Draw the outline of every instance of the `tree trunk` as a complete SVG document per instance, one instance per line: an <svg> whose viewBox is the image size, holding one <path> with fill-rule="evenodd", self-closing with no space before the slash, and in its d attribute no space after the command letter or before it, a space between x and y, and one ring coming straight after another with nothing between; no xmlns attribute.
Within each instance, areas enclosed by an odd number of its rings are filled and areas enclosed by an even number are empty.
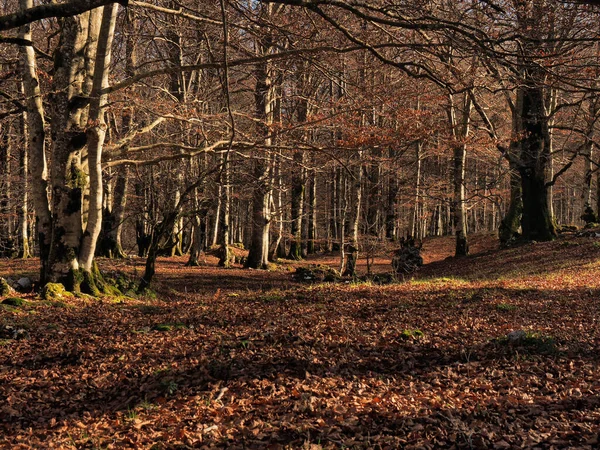
<svg viewBox="0 0 600 450"><path fill-rule="evenodd" d="M39 81L37 77L37 66L33 46L22 46L20 50L20 57L23 68L23 86L26 100L27 122L27 146L30 157L29 171L32 180L31 189L32 200L35 212L37 227L37 236L40 255L40 283L43 284L47 281L49 254L51 239L51 225L52 221L48 196L48 174L45 144L45 132L44 113ZM24 25L19 30L19 37L26 40L31 40L30 25ZM24 10L33 7L33 0L20 0L20 8Z"/></svg>
<svg viewBox="0 0 600 450"><path fill-rule="evenodd" d="M468 92L464 92L461 104L461 111L455 106L453 95L450 95L449 116L453 139L454 139L453 162L453 186L454 194L452 203L454 232L456 237L455 256L464 256L468 255L469 251L467 236L467 223L465 199L465 175L466 153L466 139L468 138L470 130L470 119L472 107L471 97Z"/></svg>
<svg viewBox="0 0 600 450"><path fill-rule="evenodd" d="M255 180L252 204L252 231L249 252L245 267L257 269L268 267L270 212L271 178L272 173L270 165L270 152L266 151L261 154L254 154L253 171ZM274 104L274 92L272 68L269 62L265 61L258 64L256 68L255 105L257 122L256 126L258 135L267 148L271 145L270 126L273 122ZM269 54L273 46L271 37L266 37L257 43L261 54ZM269 12L273 5L267 5Z"/></svg>
<svg viewBox="0 0 600 450"><path fill-rule="evenodd" d="M292 237L288 259L295 260L302 260L302 250L301 246L302 240L302 228L303 210L305 191L305 180L303 167L304 159L304 153L300 151L296 151L293 157L295 165L292 170L291 201L291 235Z"/></svg>
<svg viewBox="0 0 600 450"><path fill-rule="evenodd" d="M81 248L79 256L79 264L85 272L92 273L92 266L97 242L102 226L102 211L103 207L102 198L103 192L101 158L107 127L105 120L104 107L107 99L105 94L101 94L102 89L108 86L108 73L111 57L111 50L114 33L118 5L113 3L104 7L102 15L102 22L99 33L94 74L89 112L89 121L95 125L88 128L88 154L89 176L89 188L90 196L88 218L86 229L82 239Z"/></svg>
<svg viewBox="0 0 600 450"><path fill-rule="evenodd" d="M358 152L356 164L352 174L353 176L350 182L350 187L349 198L351 204L348 225L348 232L345 241L344 250L346 262L342 272L343 276L355 276L356 272L356 266L358 258L358 239L360 212L361 208L362 188L362 178L363 168L361 162L361 152Z"/></svg>
<svg viewBox="0 0 600 450"><path fill-rule="evenodd" d="M547 241L555 238L556 232L548 201L547 171L550 154L550 140L548 120L544 107L543 88L539 86L531 85L522 87L523 91L523 98L521 114L524 135L520 142L521 150L521 164L519 171L521 178L523 207L522 224L523 238L527 240Z"/></svg>
<svg viewBox="0 0 600 450"><path fill-rule="evenodd" d="M309 195L309 200L308 233L308 245L307 250L308 254L312 254L316 253L317 225L317 180L316 171L314 168L311 172L311 181Z"/></svg>
<svg viewBox="0 0 600 450"><path fill-rule="evenodd" d="M230 169L229 155L225 154L223 158L223 166L221 174L220 190L224 195L220 202L221 215L220 226L221 231L220 236L220 255L218 265L227 268L231 267L233 256L231 253L229 246L230 241L231 203Z"/></svg>
<svg viewBox="0 0 600 450"><path fill-rule="evenodd" d="M29 239L29 221L28 217L29 187L28 169L29 165L29 146L28 144L29 140L28 136L29 132L27 125L27 111L21 115L20 124L22 138L22 142L19 157L19 174L22 184L21 204L18 208L19 212L19 232L20 236L19 257L23 259L29 258L33 255L30 250Z"/></svg>
<svg viewBox="0 0 600 450"><path fill-rule="evenodd" d="M69 291L78 290L79 284L74 275L79 269L78 257L81 243L82 231L82 211L83 191L87 183L87 175L82 171L81 156L82 150L87 144L87 135L80 126L79 119L84 106L73 100L80 94L78 81L80 58L86 40L81 32L83 17L76 16L63 19L61 36L54 64L53 93L50 98L53 150L53 160L51 177L52 183L52 239L48 260L47 281L62 282Z"/></svg>

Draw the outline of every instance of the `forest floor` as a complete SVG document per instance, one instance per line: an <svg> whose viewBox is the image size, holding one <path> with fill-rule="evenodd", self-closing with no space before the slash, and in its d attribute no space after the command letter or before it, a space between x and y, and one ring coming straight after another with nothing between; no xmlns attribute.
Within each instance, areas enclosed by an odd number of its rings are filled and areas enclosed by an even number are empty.
<svg viewBox="0 0 600 450"><path fill-rule="evenodd" d="M426 264L412 280L381 286L370 283L302 284L291 278L296 263L286 262L273 272L217 268L210 257L202 267L184 267L185 257L159 260L155 298L125 299L68 299L58 302L43 302L28 294L25 306L0 305L0 325L26 329L24 339L0 339L0 448L180 449L193 448L336 448L541 448L598 448L600 424L600 241L597 237L566 235L552 243L536 243L500 250L491 235L472 237L472 256L452 259L452 238L429 239L423 247ZM1 260L0 276L36 275L37 261ZM135 259L117 262L102 261L105 270L116 268L140 274L143 261ZM389 271L389 254L376 260L375 270ZM517 329L528 334L511 343L505 337ZM320 257L307 262L337 264L336 258Z"/></svg>

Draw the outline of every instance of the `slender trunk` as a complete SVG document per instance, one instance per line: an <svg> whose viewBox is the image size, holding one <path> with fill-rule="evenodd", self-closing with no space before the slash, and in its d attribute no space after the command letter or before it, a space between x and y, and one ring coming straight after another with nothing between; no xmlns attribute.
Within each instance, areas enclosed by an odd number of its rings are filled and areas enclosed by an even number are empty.
<svg viewBox="0 0 600 450"><path fill-rule="evenodd" d="M23 67L23 86L26 99L27 121L27 146L30 157L30 163L29 170L32 181L31 188L32 200L35 211L37 225L38 243L40 255L40 284L47 282L52 220L48 196L48 174L45 143L45 132L44 113L39 81L37 77L37 68L34 50L31 46L20 47L20 56ZM31 40L30 25L25 25L19 29L19 37L26 40ZM24 10L33 7L33 0L20 0L20 8Z"/></svg>
<svg viewBox="0 0 600 450"><path fill-rule="evenodd" d="M277 227L274 231L275 237L270 245L268 260L274 262L280 257L281 248L283 247L282 243L284 219L283 214L283 204L282 197L283 183L281 171L281 163L279 159L276 162L274 169L276 173L274 177L277 183L276 195L271 195L271 206L277 218ZM285 250L284 252L283 251L285 257Z"/></svg>
<svg viewBox="0 0 600 450"><path fill-rule="evenodd" d="M454 210L454 223L456 240L455 251L455 256L464 256L468 255L469 251L467 236L465 202L465 187L464 178L465 170L466 148L466 144L460 144L455 146L454 151L454 200L453 204Z"/></svg>
<svg viewBox="0 0 600 450"><path fill-rule="evenodd" d="M212 230L211 247L216 246L219 240L219 236L221 219L221 208L223 200L223 189L222 182L219 182L217 188L217 192L216 196L217 200L216 209L214 219L214 226Z"/></svg>
<svg viewBox="0 0 600 450"><path fill-rule="evenodd" d="M356 165L352 173L353 177L350 181L350 190L349 194L351 202L348 231L344 252L346 255L346 263L342 274L345 276L355 276L356 272L356 266L358 258L359 242L358 244L359 227L362 193L362 178L363 168L361 162L361 152L358 152Z"/></svg>
<svg viewBox="0 0 600 450"><path fill-rule="evenodd" d="M222 177L220 185L222 193L224 194L221 200L221 217L220 226L221 230L220 241L220 258L218 264L219 266L227 268L231 267L232 263L232 255L229 248L230 238L230 221L231 197L230 174L230 168L229 155L225 155L223 161Z"/></svg>
<svg viewBox="0 0 600 450"><path fill-rule="evenodd" d="M94 125L88 129L89 190L90 194L89 208L87 226L82 239L81 248L79 256L79 264L84 271L91 273L93 260L97 242L102 226L102 174L101 159L107 126L105 119L104 108L107 99L105 94L99 94L108 84L108 73L111 57L111 50L114 33L118 4L111 4L104 7L98 41L90 107L89 112L89 119Z"/></svg>
<svg viewBox="0 0 600 450"><path fill-rule="evenodd" d="M380 237L380 228L379 223L381 203L381 188L380 184L381 166L380 162L381 156L381 152L378 150L372 150L372 161L367 167L367 191L368 197L367 220L365 233L376 237Z"/></svg>
<svg viewBox="0 0 600 450"><path fill-rule="evenodd" d="M291 235L292 237L288 259L297 260L302 259L301 248L302 234L303 210L305 191L305 180L303 167L304 159L304 153L300 151L296 151L293 157L295 165L292 170L291 197Z"/></svg>
<svg viewBox="0 0 600 450"><path fill-rule="evenodd" d="M206 213L204 211L200 212L200 203L198 197L198 189L195 189L193 197L194 203L194 214L192 220L192 232L190 250L190 256L185 266L200 266L200 258L204 249L204 244L206 237L206 222L205 217Z"/></svg>
<svg viewBox="0 0 600 450"><path fill-rule="evenodd" d="M111 258L122 258L126 256L122 246L121 238L125 219L125 211L127 203L128 186L130 170L128 165L116 168L112 207L105 215L98 254ZM131 12L127 11L125 19L124 29L126 38L125 47L125 74L132 77L135 73L137 62L137 49L134 37L135 24ZM122 113L122 133L126 138L133 130L135 108L129 105ZM129 143L126 143L121 150L120 157L126 158L129 150Z"/></svg>
<svg viewBox="0 0 600 450"><path fill-rule="evenodd" d="M415 143L415 161L416 163L414 185L414 203L410 218L409 234L416 239L421 239L423 234L421 230L420 222L421 220L421 185L422 151L422 143L420 140Z"/></svg>
<svg viewBox="0 0 600 450"><path fill-rule="evenodd" d="M20 238L19 257L25 259L32 256L30 249L29 242L28 198L29 184L28 172L29 160L28 136L29 132L27 125L27 114L25 111L21 117L20 123L22 138L22 143L19 158L19 175L22 182L21 204L18 208L19 212L19 230Z"/></svg>
<svg viewBox="0 0 600 450"><path fill-rule="evenodd" d="M469 251L467 236L467 223L465 199L465 175L466 153L466 139L468 138L470 130L470 119L472 107L471 97L468 93L464 93L461 103L461 110L457 112L457 107L454 103L453 95L450 94L449 117L454 142L453 159L453 186L454 194L452 203L453 211L453 222L456 239L455 252L455 256L464 256L468 255Z"/></svg>
<svg viewBox="0 0 600 450"><path fill-rule="evenodd" d="M317 180L316 171L314 168L311 172L311 181L309 195L309 205L308 238L308 246L307 248L308 254L312 254L316 253L317 225Z"/></svg>
<svg viewBox="0 0 600 450"><path fill-rule="evenodd" d="M0 257L11 257L14 250L14 237L12 231L12 220L10 195L11 195L11 127L9 123L0 135L0 173L3 177L0 181L0 188L2 192L0 195Z"/></svg>

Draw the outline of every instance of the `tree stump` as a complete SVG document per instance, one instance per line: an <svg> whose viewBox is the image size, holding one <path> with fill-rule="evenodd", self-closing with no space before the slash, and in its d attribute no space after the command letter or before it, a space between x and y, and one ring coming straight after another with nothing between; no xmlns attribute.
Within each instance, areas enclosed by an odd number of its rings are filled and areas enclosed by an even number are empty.
<svg viewBox="0 0 600 450"><path fill-rule="evenodd" d="M417 269L423 265L423 259L421 255L422 242L416 242L415 239L409 236L408 238L401 238L400 243L401 247L395 251L392 260L392 267L396 274L407 274L414 273Z"/></svg>

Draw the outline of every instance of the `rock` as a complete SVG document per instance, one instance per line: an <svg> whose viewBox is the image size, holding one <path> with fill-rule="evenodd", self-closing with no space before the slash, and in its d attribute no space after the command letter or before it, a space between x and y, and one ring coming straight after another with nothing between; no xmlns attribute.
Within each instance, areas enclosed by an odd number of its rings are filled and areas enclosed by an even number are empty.
<svg viewBox="0 0 600 450"><path fill-rule="evenodd" d="M0 296L7 296L12 294L15 292L14 290L7 281L6 279L2 278L0 278Z"/></svg>
<svg viewBox="0 0 600 450"><path fill-rule="evenodd" d="M17 290L21 292L30 291L32 288L32 280L27 277L23 277L18 280L14 286Z"/></svg>
<svg viewBox="0 0 600 450"><path fill-rule="evenodd" d="M313 281L320 282L334 282L340 280L340 274L334 269L328 266L324 265L312 265L308 267L298 267L295 272L293 276L296 280L309 282Z"/></svg>
<svg viewBox="0 0 600 450"><path fill-rule="evenodd" d="M41 295L44 300L59 300L70 295L65 289L64 285L60 283L47 283L42 290Z"/></svg>
<svg viewBox="0 0 600 450"><path fill-rule="evenodd" d="M527 333L523 330L516 330L511 332L507 334L507 336L509 343L516 343L524 339L527 335Z"/></svg>
<svg viewBox="0 0 600 450"><path fill-rule="evenodd" d="M21 328L17 328L11 325L4 325L0 327L0 338L5 339L10 339L15 340L27 338L28 334L26 330Z"/></svg>

